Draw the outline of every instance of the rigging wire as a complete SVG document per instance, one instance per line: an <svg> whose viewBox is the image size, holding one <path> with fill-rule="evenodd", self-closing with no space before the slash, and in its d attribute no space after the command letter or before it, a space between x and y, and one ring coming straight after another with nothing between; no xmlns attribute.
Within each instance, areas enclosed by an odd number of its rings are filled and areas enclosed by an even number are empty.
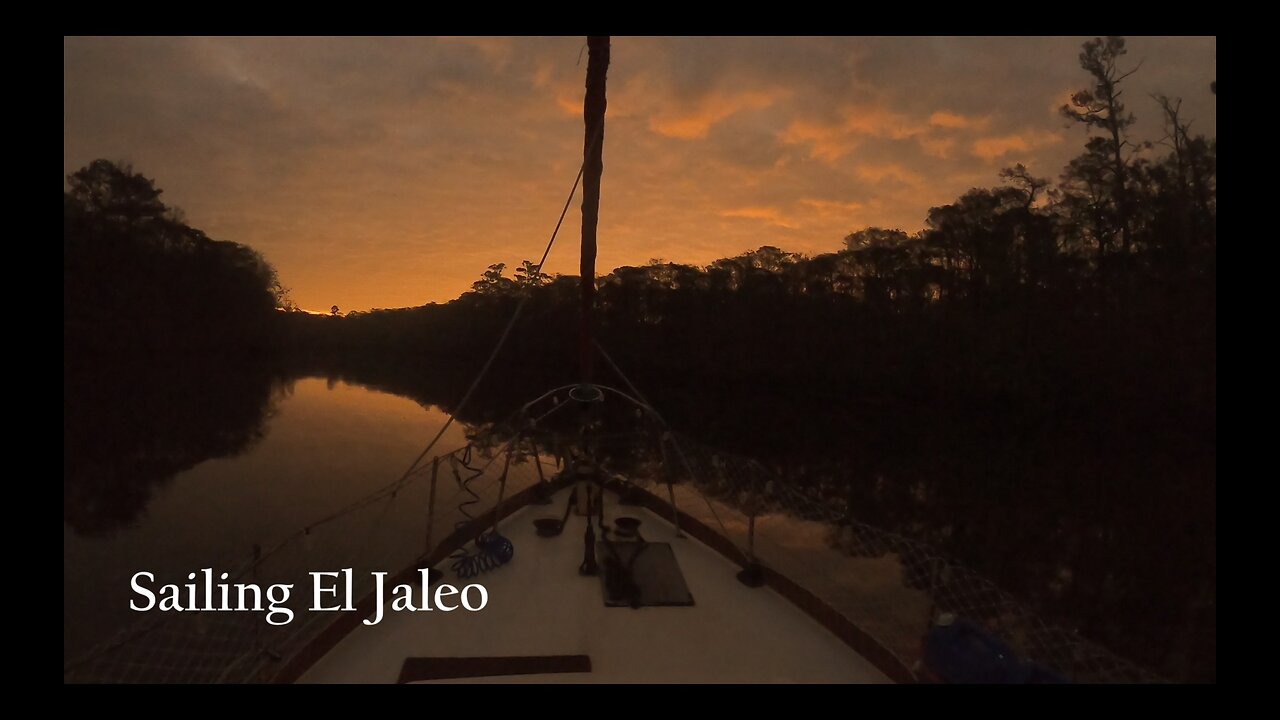
<svg viewBox="0 0 1280 720"><path fill-rule="evenodd" d="M450 555L451 567L460 579L468 579L497 568L511 561L514 555L514 547L510 540L498 532L497 526L501 519L500 514L502 495L500 490L498 502L494 507L492 524L486 529L481 529L473 540L476 550L472 553L463 546ZM471 455L473 446L468 446L464 452L450 455L451 470L460 491L469 495L471 499L465 499L456 507L463 517L455 523L455 530L461 530L475 523L477 519L467 508L481 502L480 496L470 484L482 476L497 458L505 454L506 462L499 478L485 486L481 491L486 491L496 481L505 489L512 456L523 436L523 429L516 431L502 449L490 456L488 461L482 467L473 467ZM528 403L510 417L523 417L533 403ZM568 405L564 403L555 406L539 418L543 418ZM459 465L470 474L464 478L458 469Z"/></svg>
<svg viewBox="0 0 1280 720"><path fill-rule="evenodd" d="M395 480L288 535L263 552L258 552L234 578L243 575L300 537L304 537L315 529L395 494L419 470L419 466L468 404L475 391L492 366L515 326L530 296L526 293L521 299L494 348L455 409L432 439L404 473ZM585 170L588 151L584 156L559 217L537 265L535 277L540 276L581 182ZM118 646L130 638L143 634L150 628L145 622L122 631L116 641L92 649L75 662L65 665L64 672L99 655L111 646ZM467 445L444 454L452 459L463 453L470 455L471 445ZM598 129L590 145L592 149L599 140L601 133ZM492 459L480 470L481 474L492 463ZM512 415L523 412L523 408Z"/></svg>
<svg viewBox="0 0 1280 720"><path fill-rule="evenodd" d="M482 380L490 369L509 337L531 294L526 293L521 299L493 350L455 409L434 437L417 457L397 482L401 482L414 471L465 408ZM580 184L586 165L587 151L580 166L574 182L550 238L536 267L536 278L542 274L542 269L556 240L564 219ZM592 149L599 140L601 132L598 130L592 141Z"/></svg>
<svg viewBox="0 0 1280 720"><path fill-rule="evenodd" d="M726 526L709 497L697 488L697 478L682 447L666 422L652 405L626 375L598 341L593 338L593 343L596 349L628 388L635 396L633 402L637 400L652 413L662 426L667 429L664 439L668 439L693 483L692 490L703 499L720 529L723 537L730 540L738 551L749 561L748 553L734 541ZM676 523L677 532L680 526Z"/></svg>
<svg viewBox="0 0 1280 720"><path fill-rule="evenodd" d="M474 380L465 392L456 409L450 413L446 421L405 472L392 482L310 524L282 540L263 554L264 559L297 537L308 533L317 527L328 523L376 501L389 494L393 494L421 469L420 465L465 408L482 380L489 371L516 324L530 296L526 293L521 299L494 348ZM579 187L585 170L586 162L584 157L553 231L534 271L540 275ZM469 450L469 445L443 455L453 456ZM593 146L600 138L599 130L591 142Z"/></svg>

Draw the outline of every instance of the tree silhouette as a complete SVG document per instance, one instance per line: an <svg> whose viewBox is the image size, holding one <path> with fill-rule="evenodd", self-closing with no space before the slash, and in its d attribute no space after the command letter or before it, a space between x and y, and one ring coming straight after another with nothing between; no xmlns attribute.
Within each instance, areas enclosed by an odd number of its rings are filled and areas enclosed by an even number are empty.
<svg viewBox="0 0 1280 720"><path fill-rule="evenodd" d="M64 296L65 342L79 356L165 352L214 347L230 352L262 346L270 332L275 309L289 306L288 296L275 271L258 252L243 245L214 239L181 221L181 214L166 208L153 181L126 165L97 160L67 177L68 188L64 191Z"/></svg>
<svg viewBox="0 0 1280 720"><path fill-rule="evenodd" d="M505 263L496 263L490 265L482 275L481 279L473 283L472 290L478 294L488 296L505 295L516 286L515 282L503 276L506 265Z"/></svg>
<svg viewBox="0 0 1280 720"><path fill-rule="evenodd" d="M875 246L889 246L903 243L909 238L908 234L899 229L887 229L876 227L869 227L847 235L844 240L845 247L852 251L860 250Z"/></svg>
<svg viewBox="0 0 1280 720"><path fill-rule="evenodd" d="M1026 195L1024 209L1029 211L1035 202L1037 194L1049 187L1049 183L1047 179L1033 176L1022 163L1017 163L1013 166L1002 169L999 174L1002 180L1023 191Z"/></svg>
<svg viewBox="0 0 1280 720"><path fill-rule="evenodd" d="M1127 183L1128 175L1128 164L1123 152L1125 147L1131 145L1126 136L1126 131L1135 121L1134 116L1126 111L1120 99L1123 93L1120 83L1139 69L1141 62L1129 70L1121 70L1117 63L1126 52L1124 38L1109 35L1106 39L1098 38L1084 43L1079 59L1081 67L1093 77L1093 87L1073 93L1070 105L1064 105L1059 109L1064 117L1083 124L1090 129L1097 128L1105 134L1104 143L1096 146L1095 153L1108 155L1116 223L1119 228L1123 252L1127 255L1131 248Z"/></svg>
<svg viewBox="0 0 1280 720"><path fill-rule="evenodd" d="M524 260L521 265L515 272L515 279L516 285L522 289L529 289L539 287L549 282L550 278L546 275L540 272L539 267L529 260Z"/></svg>
<svg viewBox="0 0 1280 720"><path fill-rule="evenodd" d="M155 187L153 181L139 173L133 172L132 166L126 163L119 164L100 159L67 177L70 188L67 194L77 205L80 212L93 217L101 222L115 225L123 231L160 218L165 214L166 207L159 199L161 191Z"/></svg>

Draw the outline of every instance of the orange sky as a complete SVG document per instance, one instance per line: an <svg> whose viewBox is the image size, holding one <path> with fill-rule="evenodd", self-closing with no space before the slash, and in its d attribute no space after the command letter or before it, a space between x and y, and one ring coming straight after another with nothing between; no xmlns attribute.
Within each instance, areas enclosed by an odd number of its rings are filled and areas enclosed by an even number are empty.
<svg viewBox="0 0 1280 720"><path fill-rule="evenodd" d="M64 38L64 175L99 157L130 161L165 190L163 200L184 210L189 223L216 238L244 243L264 252L299 305L308 309L398 307L451 299L467 289L489 263L538 258L581 161L585 39L575 38ZM1084 129L1065 126L1055 109L1087 81L1077 63L1081 38L615 38L609 75L598 267L603 271L656 258L699 264L768 244L808 254L835 250L846 233L872 224L918 230L929 207L950 202L970 187L996 185L999 168L1017 162L1053 178L1085 142ZM1181 97L1194 131L1216 134L1216 103L1207 86L1216 78L1216 38L1129 38L1129 62L1144 61L1125 96L1142 140L1161 136L1153 91ZM576 199L545 270L575 274L580 212Z"/></svg>

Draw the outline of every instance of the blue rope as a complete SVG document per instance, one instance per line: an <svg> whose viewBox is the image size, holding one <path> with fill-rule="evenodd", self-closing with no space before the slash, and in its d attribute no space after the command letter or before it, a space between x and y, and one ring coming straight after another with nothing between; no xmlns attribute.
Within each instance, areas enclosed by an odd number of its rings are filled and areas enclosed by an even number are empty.
<svg viewBox="0 0 1280 720"><path fill-rule="evenodd" d="M511 541L494 530L477 536L475 543L477 549L475 553L460 555L451 566L459 578L468 579L497 568L510 562L514 555L514 547Z"/></svg>
<svg viewBox="0 0 1280 720"><path fill-rule="evenodd" d="M462 579L468 579L497 568L510 562L514 555L514 547L510 540L498 533L495 528L477 535L474 541L477 550L470 553L461 548L449 557L454 561L451 566L458 577ZM462 528L473 522L475 518L467 508L480 502L479 496L470 486L472 482L483 474L483 469L474 467L470 464L472 447L470 445L463 451L460 459L456 454L451 456L451 469L460 489L472 497L459 504L458 509L465 519L458 521L456 528ZM459 472L458 465L470 472L464 480Z"/></svg>

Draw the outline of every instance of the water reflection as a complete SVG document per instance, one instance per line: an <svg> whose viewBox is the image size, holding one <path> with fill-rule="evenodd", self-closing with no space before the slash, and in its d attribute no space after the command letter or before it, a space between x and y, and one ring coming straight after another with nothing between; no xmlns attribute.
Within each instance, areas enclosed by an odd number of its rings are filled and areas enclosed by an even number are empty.
<svg viewBox="0 0 1280 720"><path fill-rule="evenodd" d="M266 546L399 476L447 418L424 398L454 395L429 373L356 373L291 380L259 368L215 366L210 367L101 369L66 373L64 458L65 652L72 655L137 618L128 611L128 577L142 569L170 578L206 567L230 569L256 544ZM1029 460L1040 446L1028 440L977 436L930 450L926 442L944 433L881 429L857 434L857 451L837 460L806 452L782 463L757 448L757 457L782 481L849 509L851 517L920 540L966 562L1056 620L1175 678L1213 678L1216 650L1214 583L1198 574L1214 565L1214 492L1197 466L1116 457L1089 469L1085 484L1043 473L1055 464ZM614 447L605 434L598 450L623 473L661 454L660 448L620 442ZM386 528L388 538L423 538L425 499L411 497ZM524 451L557 456L556 436L581 418L568 412L541 421ZM477 402L465 418L474 425L498 419L527 399L490 385L493 402ZM848 543L850 554L880 558L889 548L856 537ZM626 412L596 418L611 429L626 430L640 421ZM442 440L439 451L465 445L468 427L460 422ZM1164 492L1157 498L1133 478L1160 477ZM751 413L719 403L720 415L750 423ZM1127 518L1116 509L1155 504L1162 510ZM922 585L921 569L907 564L903 580L910 587ZM1009 467L997 474L982 453L991 454ZM1029 468L1041 468L1037 484L1024 484Z"/></svg>
<svg viewBox="0 0 1280 720"><path fill-rule="evenodd" d="M232 369L212 363L205 367L167 365L148 367L140 365L102 366L66 372L64 383L64 522L79 535L104 536L138 522L157 489L171 482L176 475L207 459L235 455L247 450L262 438L266 421L274 412L287 385L280 385L262 368L248 367Z"/></svg>
<svg viewBox="0 0 1280 720"><path fill-rule="evenodd" d="M189 373L185 371L117 371L111 376L66 373L64 515L64 654L71 657L137 619L128 609L130 576L142 570L173 578L204 567L228 568L245 557L254 544L266 546L397 477L444 421L446 415L408 399L325 378L285 379L256 368ZM440 441L449 449L465 443L465 426L457 424ZM421 516L403 520L421 523Z"/></svg>

